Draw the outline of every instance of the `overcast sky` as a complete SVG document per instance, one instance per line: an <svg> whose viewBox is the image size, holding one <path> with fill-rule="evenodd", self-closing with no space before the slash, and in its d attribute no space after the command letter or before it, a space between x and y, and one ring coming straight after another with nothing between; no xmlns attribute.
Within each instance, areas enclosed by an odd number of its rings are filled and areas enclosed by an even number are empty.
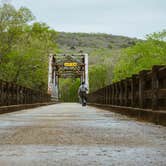
<svg viewBox="0 0 166 166"><path fill-rule="evenodd" d="M11 0L13 4L17 7L24 6L28 7L33 13L36 17L37 21L45 22L51 27L58 31L73 32L96 32L107 33L117 35L123 35L133 37L143 38L147 34L165 29L166 29L166 0Z"/></svg>

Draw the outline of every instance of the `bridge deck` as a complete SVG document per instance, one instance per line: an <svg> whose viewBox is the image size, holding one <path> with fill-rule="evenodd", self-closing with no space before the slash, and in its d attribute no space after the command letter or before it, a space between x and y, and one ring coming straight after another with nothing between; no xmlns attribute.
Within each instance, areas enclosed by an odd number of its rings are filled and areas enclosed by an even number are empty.
<svg viewBox="0 0 166 166"><path fill-rule="evenodd" d="M18 112L0 115L0 165L14 166L15 165L20 166L55 165L59 166L84 165L95 165L93 166L102 165L106 166L109 165L119 165L128 166L141 165L152 166L156 165L164 166L166 162L166 127L153 125L149 123L139 122L124 116L99 109L88 107L84 108L77 104L72 104L67 103L63 104L60 104L25 110Z"/></svg>

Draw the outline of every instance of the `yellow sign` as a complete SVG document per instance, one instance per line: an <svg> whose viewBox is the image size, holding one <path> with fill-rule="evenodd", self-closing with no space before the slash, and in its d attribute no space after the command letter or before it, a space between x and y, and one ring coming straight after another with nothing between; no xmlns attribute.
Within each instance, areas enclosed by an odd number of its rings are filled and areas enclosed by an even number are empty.
<svg viewBox="0 0 166 166"><path fill-rule="evenodd" d="M75 62L65 62L64 65L66 67L73 67L77 66L77 63Z"/></svg>

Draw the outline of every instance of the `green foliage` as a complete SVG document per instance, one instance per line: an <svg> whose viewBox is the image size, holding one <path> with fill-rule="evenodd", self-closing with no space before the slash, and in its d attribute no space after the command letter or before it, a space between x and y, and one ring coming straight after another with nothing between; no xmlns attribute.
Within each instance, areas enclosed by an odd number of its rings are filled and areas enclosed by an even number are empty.
<svg viewBox="0 0 166 166"><path fill-rule="evenodd" d="M28 24L35 18L27 8L21 8L17 10L11 5L5 4L0 9L0 19L2 20L0 23L0 79L1 79L17 83L22 85L28 87L39 90L46 90L47 88L48 61L48 56L50 52L54 52L56 49L55 39L56 37L56 32L50 29L46 24L42 23L35 22Z"/></svg>
<svg viewBox="0 0 166 166"><path fill-rule="evenodd" d="M125 49L120 57L119 61L116 65L114 69L114 81L117 81L127 77L129 77L133 74L135 74L144 69L149 69L154 65L159 65L166 64L166 44L165 40L166 36L166 31L162 31L162 32L152 34L147 36L147 40L146 41L137 43L135 46Z"/></svg>
<svg viewBox="0 0 166 166"><path fill-rule="evenodd" d="M60 79L60 92L61 100L67 102L74 102L78 101L78 89L80 85L80 79L72 78L74 79L70 78L67 78L69 79Z"/></svg>
<svg viewBox="0 0 166 166"><path fill-rule="evenodd" d="M0 6L0 61L3 55L4 56L8 54L18 43L21 35L22 35L24 26L34 19L34 17L30 11L26 8L21 8L18 10L17 10L12 6L8 4L4 4L3 6Z"/></svg>
<svg viewBox="0 0 166 166"><path fill-rule="evenodd" d="M102 65L97 65L90 68L89 71L89 83L90 87L89 87L91 92L103 87L106 85L107 75L107 67L105 65L101 64Z"/></svg>

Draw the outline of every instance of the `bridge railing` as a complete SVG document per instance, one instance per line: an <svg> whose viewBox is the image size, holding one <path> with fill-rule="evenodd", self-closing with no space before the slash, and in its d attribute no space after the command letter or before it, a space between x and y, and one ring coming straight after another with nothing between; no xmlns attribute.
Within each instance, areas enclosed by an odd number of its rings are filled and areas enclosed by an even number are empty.
<svg viewBox="0 0 166 166"><path fill-rule="evenodd" d="M40 103L49 102L51 100L51 96L50 95L43 92L36 91L29 88L24 87L16 84L0 80L0 106L16 105L21 104L27 104Z"/></svg>
<svg viewBox="0 0 166 166"><path fill-rule="evenodd" d="M166 110L166 66L153 66L152 70L145 70L141 71L138 75L134 75L130 78L127 78L118 82L114 83L96 91L89 94L88 97L88 101L91 103L95 103L111 105L124 106L138 108L142 108L156 110Z"/></svg>

